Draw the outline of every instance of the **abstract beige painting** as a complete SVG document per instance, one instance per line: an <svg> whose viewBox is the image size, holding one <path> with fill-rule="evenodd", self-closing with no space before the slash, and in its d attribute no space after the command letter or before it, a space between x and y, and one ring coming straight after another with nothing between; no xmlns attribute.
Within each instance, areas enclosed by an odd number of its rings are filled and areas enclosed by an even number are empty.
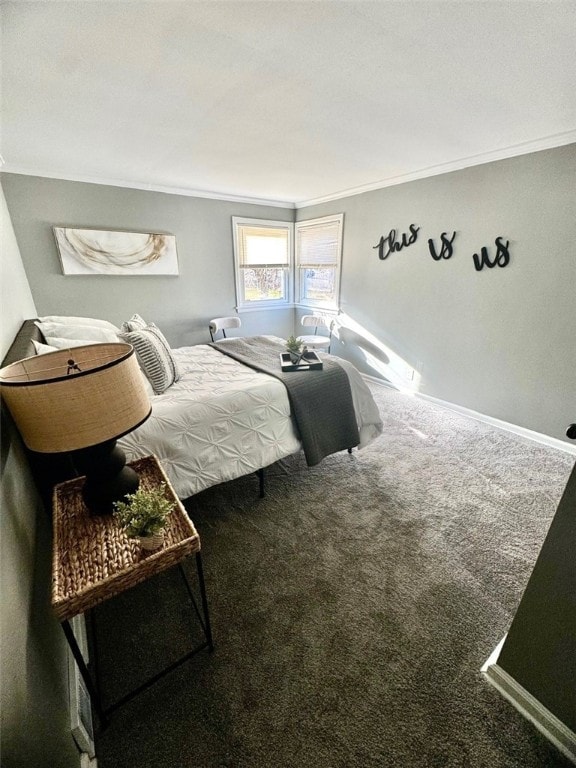
<svg viewBox="0 0 576 768"><path fill-rule="evenodd" d="M178 275L178 264L175 235L53 227L64 275Z"/></svg>

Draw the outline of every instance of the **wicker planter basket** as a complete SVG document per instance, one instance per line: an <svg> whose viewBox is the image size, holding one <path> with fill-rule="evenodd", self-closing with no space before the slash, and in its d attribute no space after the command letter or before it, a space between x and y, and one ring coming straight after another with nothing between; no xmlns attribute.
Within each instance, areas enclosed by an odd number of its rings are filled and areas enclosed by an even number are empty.
<svg viewBox="0 0 576 768"><path fill-rule="evenodd" d="M157 533L149 536L141 537L140 536L138 540L142 549L149 550L153 550L161 548L163 544L164 540L164 533L165 532L161 531Z"/></svg>

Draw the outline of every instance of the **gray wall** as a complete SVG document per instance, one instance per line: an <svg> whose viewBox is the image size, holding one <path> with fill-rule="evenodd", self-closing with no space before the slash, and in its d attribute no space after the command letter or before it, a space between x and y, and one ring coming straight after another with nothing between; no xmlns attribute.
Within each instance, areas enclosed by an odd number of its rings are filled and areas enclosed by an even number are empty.
<svg viewBox="0 0 576 768"><path fill-rule="evenodd" d="M2 594L0 630L1 638L1 755L4 768L40 768L46 766L61 768L78 768L79 756L71 735L69 718L66 645L64 636L50 608L51 568L51 550L50 527L37 495L24 457L20 437L3 423L1 453L0 497L2 512L0 517L1 575ZM35 315L35 308L14 236L4 197L0 190L2 321L0 333L0 360L4 357L23 319Z"/></svg>
<svg viewBox="0 0 576 768"><path fill-rule="evenodd" d="M576 539L576 465L568 481L557 511L499 656L497 663L541 703L576 734L576 559L574 553L574 543Z"/></svg>
<svg viewBox="0 0 576 768"><path fill-rule="evenodd" d="M174 347L209 341L208 322L213 317L235 313L235 291L231 217L235 215L287 221L293 221L294 209L230 202L154 192L9 174L3 174L2 182L27 275L39 315L66 314L104 318L118 324L136 312L159 326ZM53 225L172 233L176 236L179 264L179 277L63 276L52 229ZM257 311L241 314L244 334L268 333L285 336L293 331L293 309L276 312Z"/></svg>
<svg viewBox="0 0 576 768"><path fill-rule="evenodd" d="M345 212L342 300L343 312L419 371L421 392L562 439L566 425L576 419L575 334L576 147L572 145L297 210L298 220L339 212ZM230 216L237 215L292 220L294 211L12 175L5 175L3 184L38 313L84 314L104 317L118 323L135 311L163 326L174 346L207 340L206 323L211 316L231 312L235 306ZM18 718L37 720L36 707L46 701L45 683L52 674L56 701L48 727L55 725L46 737L52 745L61 738L62 696L61 662L54 659L62 650L49 633L32 632L32 624L52 625L38 612L32 598L33 504L21 458L16 453L3 465L2 492L7 511L2 520L3 578L19 595L1 610L17 630L7 641L15 657L25 647L28 658L19 662L40 664L37 647L53 643L37 684L22 673L3 692L3 739L9 742ZM62 276L51 229L54 224L173 232L177 237L180 262L180 278L69 278ZM386 375L386 364L373 367L358 349L371 353L373 361L384 356L356 330L342 334L335 351L355 359L371 374ZM510 266L475 272L471 255L499 235L511 240ZM404 232L412 222L421 227L417 243L381 262L372 246L393 227ZM292 312L260 313L242 317L246 332L288 333L292 328ZM5 347L20 319L36 312L31 297L14 294L2 340ZM428 254L427 239L457 229L453 258L435 263ZM21 694L6 715L4 699ZM17 258L8 268L20 269Z"/></svg>
<svg viewBox="0 0 576 768"><path fill-rule="evenodd" d="M207 321L213 316L235 311L231 215L298 221L337 212L345 212L341 301L345 322L354 321L356 330L344 330L332 350L348 358L368 373L401 382L404 371L403 361L416 370L416 382L420 392L565 441L564 428L575 419L576 257L576 145L574 144L296 210L6 174L2 183L38 313L94 315L119 323L135 311L158 323L174 346L207 341ZM181 277L63 277L51 228L57 225L163 231L176 233ZM273 333L284 337L293 331L293 311L243 313L243 333ZM417 242L381 262L373 246L393 228L404 233L412 223L420 227ZM487 245L493 258L495 238L500 235L510 241L511 260L507 267L475 271L471 255ZM452 258L436 262L430 256L426 240L457 230ZM384 356L358 329L364 329L385 345L393 365L383 364Z"/></svg>
<svg viewBox="0 0 576 768"><path fill-rule="evenodd" d="M576 144L563 147L479 166L297 210L297 220L341 212L345 213L341 309L419 372L421 392L562 440L566 426L576 418ZM495 255L494 240L499 234L510 241L511 261L506 268L474 270L472 255L486 244ZM416 243L381 261L373 246L393 228L406 233L411 223L421 226ZM452 258L436 262L429 255L427 240L457 230ZM349 343L333 349L362 366L358 347ZM372 375L386 375L386 367L363 365Z"/></svg>

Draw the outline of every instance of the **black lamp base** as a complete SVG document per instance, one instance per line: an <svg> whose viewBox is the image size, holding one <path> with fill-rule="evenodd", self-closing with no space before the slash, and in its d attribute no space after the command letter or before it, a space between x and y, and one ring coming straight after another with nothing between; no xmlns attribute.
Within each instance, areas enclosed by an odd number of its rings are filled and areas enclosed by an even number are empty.
<svg viewBox="0 0 576 768"><path fill-rule="evenodd" d="M83 498L87 507L92 515L99 515L112 514L114 502L124 500L127 494L134 493L139 487L139 478L136 472L130 467L126 465L126 457L122 449L116 445L116 440L111 440L100 444L76 451L73 455L75 467L80 475L85 475L86 479L82 491Z"/></svg>

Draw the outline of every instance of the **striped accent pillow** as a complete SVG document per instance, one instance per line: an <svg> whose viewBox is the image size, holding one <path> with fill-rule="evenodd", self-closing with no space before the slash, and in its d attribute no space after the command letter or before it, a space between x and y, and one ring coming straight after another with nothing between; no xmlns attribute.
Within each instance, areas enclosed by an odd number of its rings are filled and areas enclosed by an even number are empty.
<svg viewBox="0 0 576 768"><path fill-rule="evenodd" d="M132 345L136 352L140 366L151 384L155 394L161 394L180 378L180 373L167 340L158 328L152 324L146 327L135 331L122 332L118 335L122 340Z"/></svg>
<svg viewBox="0 0 576 768"><path fill-rule="evenodd" d="M134 314L129 320L122 323L121 330L122 332L137 331L147 327L148 323L138 314Z"/></svg>

